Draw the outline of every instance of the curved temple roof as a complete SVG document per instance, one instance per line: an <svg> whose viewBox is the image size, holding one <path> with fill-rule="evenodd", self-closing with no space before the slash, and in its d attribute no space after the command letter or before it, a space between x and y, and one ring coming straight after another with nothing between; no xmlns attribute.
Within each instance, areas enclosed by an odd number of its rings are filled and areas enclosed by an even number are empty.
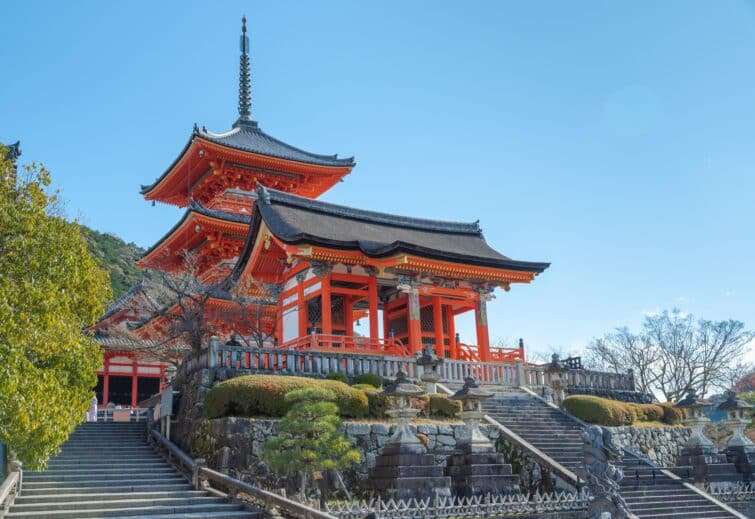
<svg viewBox="0 0 755 519"><path fill-rule="evenodd" d="M215 134L204 129L198 130L197 135L211 142L239 150L256 153L267 156L300 162L317 165L341 167L353 167L355 163L353 157L345 158L338 158L337 154L331 155L321 155L308 152L285 143L263 132L255 121L245 121L239 120L233 125L233 129L225 133Z"/></svg>
<svg viewBox="0 0 755 519"><path fill-rule="evenodd" d="M354 157L340 158L336 155L321 155L308 152L285 143L263 132L255 121L239 121L234 124L232 129L223 133L214 133L202 128L195 127L189 140L183 150L165 172L150 185L141 185L140 194L146 194L157 186L173 169L189 149L196 138L236 150L253 153L269 157L319 166L351 168L355 166Z"/></svg>
<svg viewBox="0 0 755 519"><path fill-rule="evenodd" d="M278 239L289 244L303 243L331 248L357 250L369 257L384 257L399 253L406 253L428 258L505 269L540 273L548 267L550 263L517 261L501 254L487 244L477 223L448 222L407 217L356 209L309 199L262 187L258 191L258 200L256 204L250 233L255 234L260 226L255 222L260 218ZM247 240L247 248L252 244L254 236Z"/></svg>

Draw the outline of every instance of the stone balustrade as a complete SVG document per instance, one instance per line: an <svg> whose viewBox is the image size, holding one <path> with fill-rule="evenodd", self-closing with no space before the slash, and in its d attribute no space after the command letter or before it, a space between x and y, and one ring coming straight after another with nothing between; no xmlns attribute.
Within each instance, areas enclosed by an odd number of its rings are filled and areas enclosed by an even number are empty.
<svg viewBox="0 0 755 519"><path fill-rule="evenodd" d="M398 371L402 369L411 379L418 379L422 374L422 368L413 357L397 356L378 354L362 354L330 350L326 351L279 348L257 348L223 344L213 339L207 349L187 355L177 374L179 379L203 369L212 368L226 368L258 372L320 377L332 372L341 372L351 377L366 373L373 373L385 378L394 378ZM438 369L441 383L463 383L465 378L472 377L484 384L506 387L540 387L553 385L555 375L544 366L530 365L518 360L514 363L484 362L445 359ZM582 388L633 391L634 382L631 374L600 372L582 369L569 369L559 373L560 381L566 388Z"/></svg>

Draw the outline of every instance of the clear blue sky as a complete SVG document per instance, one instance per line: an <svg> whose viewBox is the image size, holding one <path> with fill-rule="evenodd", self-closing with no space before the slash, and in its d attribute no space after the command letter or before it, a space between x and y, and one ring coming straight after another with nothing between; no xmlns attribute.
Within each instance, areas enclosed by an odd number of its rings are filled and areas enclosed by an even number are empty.
<svg viewBox="0 0 755 519"><path fill-rule="evenodd" d="M755 5L740 1L631 1L619 2L355 2L17 2L4 4L0 48L0 142L22 141L23 159L41 161L51 168L68 204L68 213L87 225L148 247L180 219L181 209L146 203L137 191L162 173L185 145L194 121L214 131L227 130L235 119L240 15L249 17L252 46L253 116L272 135L314 152L357 156L355 172L323 197L328 201L401 214L467 221L480 220L488 242L515 259L553 262L532 285L518 285L489 305L492 339L523 337L533 349L577 351L594 337L621 325L637 326L645 313L675 307L710 319L737 318L755 328Z"/></svg>

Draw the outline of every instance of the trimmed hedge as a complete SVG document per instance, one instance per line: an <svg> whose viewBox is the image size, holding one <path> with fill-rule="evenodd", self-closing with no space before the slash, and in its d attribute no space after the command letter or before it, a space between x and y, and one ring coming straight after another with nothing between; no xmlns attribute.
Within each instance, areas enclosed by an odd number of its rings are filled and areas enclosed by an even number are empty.
<svg viewBox="0 0 755 519"><path fill-rule="evenodd" d="M663 411L662 421L667 424L671 425L675 425L681 423L684 418L684 415L682 410L678 408L674 407L672 403L664 403L659 405Z"/></svg>
<svg viewBox="0 0 755 519"><path fill-rule="evenodd" d="M564 399L563 405L566 410L578 418L590 423L607 426L614 426L631 425L635 418L634 412L624 403L587 395L574 395Z"/></svg>
<svg viewBox="0 0 755 519"><path fill-rule="evenodd" d="M209 418L218 418L228 416L257 416L282 417L292 405L285 401L285 395L291 391L309 388L320 388L330 390L335 394L335 401L342 416L357 418L365 417L368 412L368 397L364 392L334 380L320 380L302 377L269 375L247 375L220 382L209 391L205 399L205 407Z"/></svg>
<svg viewBox="0 0 755 519"><path fill-rule="evenodd" d="M389 398L383 395L380 389L378 389L366 384L361 384L359 389L365 394L368 402L368 411L367 416L371 418L385 418L386 416L385 412L390 408Z"/></svg>
<svg viewBox="0 0 755 519"><path fill-rule="evenodd" d="M628 403L626 404L634 413L635 417L635 421L661 421L664 414L664 410L660 405L654 404L642 404Z"/></svg>
<svg viewBox="0 0 755 519"><path fill-rule="evenodd" d="M383 378L378 375L371 373L364 373L357 376L355 380L355 384L363 385L366 384L379 389L383 386Z"/></svg>
<svg viewBox="0 0 755 519"><path fill-rule="evenodd" d="M441 394L430 394L428 403L425 412L427 416L441 418L453 418L462 410L461 402L457 400L451 400L447 395Z"/></svg>
<svg viewBox="0 0 755 519"><path fill-rule="evenodd" d="M587 395L571 395L564 400L564 408L573 415L589 423L607 426L617 426L630 425L636 422L653 422L662 421L667 424L672 425L681 422L681 411L667 404L644 404L628 403Z"/></svg>
<svg viewBox="0 0 755 519"><path fill-rule="evenodd" d="M347 375L341 372L330 372L324 377L328 380L333 380L341 382L348 385L349 381Z"/></svg>

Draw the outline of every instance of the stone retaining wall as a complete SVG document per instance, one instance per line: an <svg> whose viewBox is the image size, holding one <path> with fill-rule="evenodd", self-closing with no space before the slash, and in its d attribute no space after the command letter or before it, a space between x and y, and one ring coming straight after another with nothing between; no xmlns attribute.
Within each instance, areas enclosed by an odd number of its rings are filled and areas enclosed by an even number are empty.
<svg viewBox="0 0 755 519"><path fill-rule="evenodd" d="M690 429L683 427L641 427L624 426L620 427L606 427L612 432L614 441L619 447L631 449L643 455L662 466L674 466L677 457L690 436Z"/></svg>
<svg viewBox="0 0 755 519"><path fill-rule="evenodd" d="M206 459L210 467L226 472L244 481L261 480L271 487L277 487L281 483L268 469L261 458L263 444L277 433L278 420L233 417L205 420L198 423L187 439L192 448L191 453L194 457ZM341 426L342 431L362 454L362 462L344 475L351 484L367 478L368 469L374 466L376 457L395 430L395 424L373 421L344 421ZM436 464L445 466L447 456L454 450L463 430L463 423L459 421L439 423L427 420L411 426L432 453L436 454ZM499 435L498 428L483 425L480 430L495 442Z"/></svg>

